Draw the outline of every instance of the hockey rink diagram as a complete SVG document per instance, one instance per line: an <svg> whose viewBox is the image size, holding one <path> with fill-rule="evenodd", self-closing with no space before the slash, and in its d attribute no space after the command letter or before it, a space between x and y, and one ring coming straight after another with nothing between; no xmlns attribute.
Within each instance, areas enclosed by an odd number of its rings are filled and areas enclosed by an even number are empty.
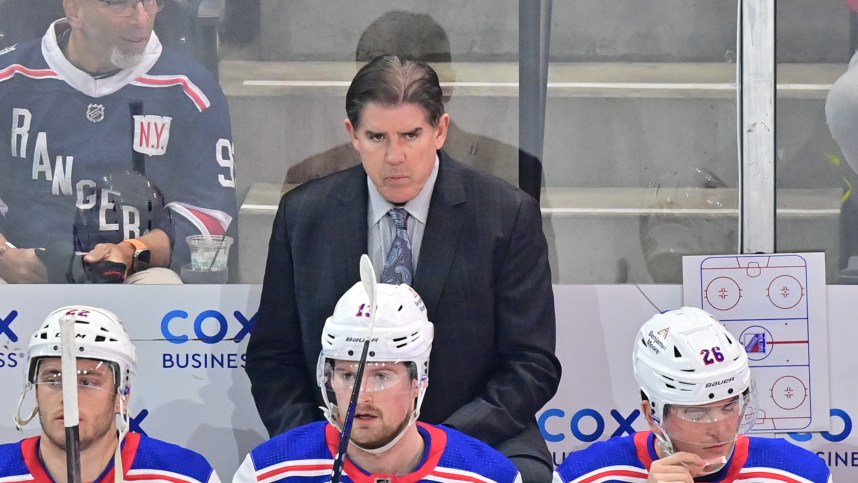
<svg viewBox="0 0 858 483"><path fill-rule="evenodd" d="M811 424L813 413L811 393L811 331L808 304L808 267L805 259L798 255L757 255L753 256L724 256L704 257L699 265L700 281L700 307L717 316L745 348L754 377L759 408L754 432L806 430Z"/></svg>

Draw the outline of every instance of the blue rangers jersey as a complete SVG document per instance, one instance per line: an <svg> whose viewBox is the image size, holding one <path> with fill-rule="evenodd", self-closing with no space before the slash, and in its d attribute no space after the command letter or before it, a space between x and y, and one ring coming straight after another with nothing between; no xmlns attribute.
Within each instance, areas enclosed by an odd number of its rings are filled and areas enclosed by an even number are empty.
<svg viewBox="0 0 858 483"><path fill-rule="evenodd" d="M516 468L506 457L482 442L452 429L418 422L417 428L426 443L423 458L415 470L407 475L371 474L358 467L349 459L345 458L341 482L346 483L413 483L427 481L454 483L483 483L496 482L521 483L521 478ZM303 483L330 482L334 458L339 442L340 433L335 427L324 421L311 423L277 436L255 448L246 458L235 475L232 483L288 481L299 481Z"/></svg>
<svg viewBox="0 0 858 483"><path fill-rule="evenodd" d="M737 439L734 451L724 468L718 472L695 479L699 481L730 483L735 482L758 483L832 483L830 471L822 459L813 453L782 439L742 436ZM615 437L603 442L596 443L585 449L570 454L556 470L553 483L573 483L646 482L649 468L654 460L658 458L655 448L655 435L650 430L623 437Z"/></svg>
<svg viewBox="0 0 858 483"><path fill-rule="evenodd" d="M127 481L168 481L178 483L220 483L219 477L203 456L190 450L136 433L128 433L123 441L122 452L123 477ZM16 443L0 445L0 481L7 483L29 482L44 483L55 482L41 462L39 455L40 437L36 436ZM113 457L107 467L94 483L114 483Z"/></svg>
<svg viewBox="0 0 858 483"><path fill-rule="evenodd" d="M86 252L99 242L116 242L141 235L151 228L163 227L173 237L173 268L190 261L185 236L193 234L224 234L236 215L233 149L227 100L211 73L192 60L163 48L153 32L139 64L104 78L95 78L72 65L63 54L57 41L70 29L64 19L53 23L43 38L18 45L0 54L0 232L18 248L45 248L59 242L71 246L76 216L84 213L87 242L76 248ZM104 184L106 175L140 171L162 194L171 219L172 229L163 220L133 206L119 209L121 195ZM135 155L143 160L142 166L134 166Z"/></svg>

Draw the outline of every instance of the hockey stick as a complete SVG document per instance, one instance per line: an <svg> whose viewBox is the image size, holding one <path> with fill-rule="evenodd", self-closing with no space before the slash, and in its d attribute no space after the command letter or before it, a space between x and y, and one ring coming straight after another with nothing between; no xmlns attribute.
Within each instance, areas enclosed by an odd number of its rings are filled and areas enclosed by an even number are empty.
<svg viewBox="0 0 858 483"><path fill-rule="evenodd" d="M74 327L75 321L72 316L65 316L60 320L62 389L63 397L63 414L65 430L65 440L67 471L67 482L72 483L81 483L81 471L79 425L78 391L76 358L74 350L75 332Z"/></svg>
<svg viewBox="0 0 858 483"><path fill-rule="evenodd" d="M347 412L343 424L342 432L332 470L331 483L339 483L342 474L343 464L349 441L351 429L355 414L357 401L362 383L362 379L366 363L376 315L376 276L371 261L365 253L360 260L360 271L361 281L368 296L370 315L369 324L357 370Z"/></svg>

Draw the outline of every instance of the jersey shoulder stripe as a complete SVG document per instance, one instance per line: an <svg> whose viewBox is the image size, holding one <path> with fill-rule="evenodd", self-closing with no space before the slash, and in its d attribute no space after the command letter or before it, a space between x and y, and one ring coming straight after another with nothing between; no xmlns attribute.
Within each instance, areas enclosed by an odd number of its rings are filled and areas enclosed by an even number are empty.
<svg viewBox="0 0 858 483"><path fill-rule="evenodd" d="M146 469L131 469L125 474L125 479L131 481L159 481L177 483L206 483L202 481L179 473L164 470Z"/></svg>
<svg viewBox="0 0 858 483"><path fill-rule="evenodd" d="M60 76L54 71L50 69L34 69L26 67L20 64L12 64L0 70L0 82L12 79L16 75L22 75L34 79L60 79Z"/></svg>
<svg viewBox="0 0 858 483"><path fill-rule="evenodd" d="M308 460L290 461L264 468L256 473L257 481L259 482L274 481L287 478L296 477L305 477L322 476L330 474L333 468L333 459L306 459Z"/></svg>
<svg viewBox="0 0 858 483"><path fill-rule="evenodd" d="M159 88L166 87L181 86L186 96L190 98L199 111L203 111L211 106L209 99L198 86L191 81L187 76L181 75L160 75L144 74L131 83L143 87L152 87Z"/></svg>
<svg viewBox="0 0 858 483"><path fill-rule="evenodd" d="M648 472L642 468L625 465L613 465L598 469L570 481L567 483L599 483L615 481L642 483L646 481L648 477Z"/></svg>
<svg viewBox="0 0 858 483"><path fill-rule="evenodd" d="M789 472L768 467L760 468L744 468L739 472L739 476L735 480L736 482L747 481L751 481L757 483L814 483L814 481L809 479L804 478Z"/></svg>
<svg viewBox="0 0 858 483"><path fill-rule="evenodd" d="M451 483L455 483L459 482L466 483L495 483L495 480L471 471L462 470L449 467L443 467L439 466L432 470L424 479L427 480Z"/></svg>

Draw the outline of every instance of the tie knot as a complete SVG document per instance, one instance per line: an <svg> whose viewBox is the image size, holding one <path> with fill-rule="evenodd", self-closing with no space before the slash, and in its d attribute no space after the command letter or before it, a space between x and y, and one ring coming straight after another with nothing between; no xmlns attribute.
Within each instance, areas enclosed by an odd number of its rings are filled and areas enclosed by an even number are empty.
<svg viewBox="0 0 858 483"><path fill-rule="evenodd" d="M406 224L406 220L408 216L408 212L403 208L394 208L389 211L389 215L390 215L396 227L400 229L405 228Z"/></svg>

